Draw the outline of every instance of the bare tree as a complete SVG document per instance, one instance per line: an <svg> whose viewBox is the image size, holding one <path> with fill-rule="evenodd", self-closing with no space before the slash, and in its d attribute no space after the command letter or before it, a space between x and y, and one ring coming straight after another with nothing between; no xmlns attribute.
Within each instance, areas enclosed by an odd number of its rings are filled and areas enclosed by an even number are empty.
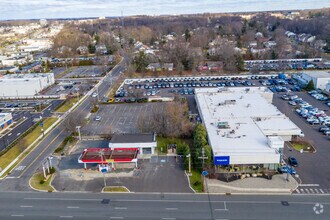
<svg viewBox="0 0 330 220"><path fill-rule="evenodd" d="M185 136L190 134L192 130L192 125L188 118L187 108L187 104L179 101L174 102L170 102L164 103L164 107L153 111L149 116L144 114L140 116L137 122L138 129L142 132L155 132L160 135L166 136L173 137Z"/></svg>
<svg viewBox="0 0 330 220"><path fill-rule="evenodd" d="M63 123L63 125L67 131L71 133L75 133L76 131L76 127L79 126L83 126L84 124L84 119L81 115L74 112L71 112L66 118Z"/></svg>

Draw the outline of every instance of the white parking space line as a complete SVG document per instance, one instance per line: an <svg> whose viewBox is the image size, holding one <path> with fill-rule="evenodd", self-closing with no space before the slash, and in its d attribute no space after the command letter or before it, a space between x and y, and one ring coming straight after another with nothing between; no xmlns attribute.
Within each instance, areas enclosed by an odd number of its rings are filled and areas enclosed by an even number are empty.
<svg viewBox="0 0 330 220"><path fill-rule="evenodd" d="M24 217L24 215L17 214L13 214L10 216L15 217Z"/></svg>
<svg viewBox="0 0 330 220"><path fill-rule="evenodd" d="M66 208L71 209L79 209L81 207L75 206L69 206Z"/></svg>
<svg viewBox="0 0 330 220"><path fill-rule="evenodd" d="M124 219L124 217L110 217L110 219Z"/></svg>
<svg viewBox="0 0 330 220"><path fill-rule="evenodd" d="M128 208L126 207L114 207L114 209L121 210L126 210Z"/></svg>
<svg viewBox="0 0 330 220"><path fill-rule="evenodd" d="M177 218L161 218L164 220L175 220Z"/></svg>
<svg viewBox="0 0 330 220"><path fill-rule="evenodd" d="M19 207L24 208L32 208L34 206L26 205L22 205Z"/></svg>
<svg viewBox="0 0 330 220"><path fill-rule="evenodd" d="M164 208L167 210L178 210L178 208Z"/></svg>
<svg viewBox="0 0 330 220"><path fill-rule="evenodd" d="M73 216L58 216L61 218L73 218Z"/></svg>

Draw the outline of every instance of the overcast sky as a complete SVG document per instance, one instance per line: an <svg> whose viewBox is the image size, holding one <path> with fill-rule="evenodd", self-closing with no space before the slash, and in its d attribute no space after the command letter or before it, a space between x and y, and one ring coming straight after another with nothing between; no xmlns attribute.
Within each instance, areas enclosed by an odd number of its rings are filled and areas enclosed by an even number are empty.
<svg viewBox="0 0 330 220"><path fill-rule="evenodd" d="M0 0L0 20L15 19L55 18L70 18L89 17L112 16L120 16L122 10L124 15L139 15L143 14L148 15L171 14L185 14L211 12L231 12L254 11L277 10L312 9L326 7L330 7L330 0Z"/></svg>

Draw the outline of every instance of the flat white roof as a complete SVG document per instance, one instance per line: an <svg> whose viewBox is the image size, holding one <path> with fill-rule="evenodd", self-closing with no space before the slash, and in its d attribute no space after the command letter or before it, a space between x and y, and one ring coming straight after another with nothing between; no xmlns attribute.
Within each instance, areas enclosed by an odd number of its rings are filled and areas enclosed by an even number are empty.
<svg viewBox="0 0 330 220"><path fill-rule="evenodd" d="M305 72L301 72L311 77L318 78L329 78L330 80L330 71L326 72L328 71L303 71Z"/></svg>
<svg viewBox="0 0 330 220"><path fill-rule="evenodd" d="M39 78L43 78L47 77L52 76L55 74L53 73L37 73L33 74L9 74L5 75L1 78L0 79L0 80L15 79L30 79Z"/></svg>
<svg viewBox="0 0 330 220"><path fill-rule="evenodd" d="M271 103L273 93L264 87L241 87L239 88L224 88L224 91L221 91L217 88L207 88L195 89L195 98L204 124L208 133L209 143L213 150L214 156L230 156L230 164L279 163L279 154L276 149L271 148L268 144L268 139L266 135L278 135L293 130L299 129L299 135L301 130L296 126L273 105ZM218 123L228 124L226 128L222 128L218 127Z"/></svg>

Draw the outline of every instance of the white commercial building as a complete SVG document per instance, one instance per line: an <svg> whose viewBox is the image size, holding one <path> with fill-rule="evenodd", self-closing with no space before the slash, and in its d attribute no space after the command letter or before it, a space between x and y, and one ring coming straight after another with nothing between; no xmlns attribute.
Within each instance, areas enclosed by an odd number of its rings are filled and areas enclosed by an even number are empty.
<svg viewBox="0 0 330 220"><path fill-rule="evenodd" d="M326 87L329 82L330 84L330 72L322 71L305 71L299 75L302 82L306 84L311 80L313 80L314 84L314 87L318 89L326 90Z"/></svg>
<svg viewBox="0 0 330 220"><path fill-rule="evenodd" d="M131 148L138 148L139 150L139 154L153 154L155 153L155 149L157 146L156 135L155 133L152 133L148 134L123 134L113 135L109 144L109 148L114 149L122 148L126 149Z"/></svg>
<svg viewBox="0 0 330 220"><path fill-rule="evenodd" d="M195 89L195 97L198 109L203 123L207 131L209 144L212 148L214 156L214 161L215 165L259 165L274 169L280 163L281 155L284 145L284 141L291 140L292 136L300 136L302 133L300 129L275 107L272 103L273 93L269 91L266 87L242 87L238 88L207 88Z"/></svg>
<svg viewBox="0 0 330 220"><path fill-rule="evenodd" d="M0 96L5 98L12 97L30 97L36 95L43 90L49 86L55 83L54 73L43 73L41 74L12 74L4 75L0 80Z"/></svg>
<svg viewBox="0 0 330 220"><path fill-rule="evenodd" d="M0 113L0 131L6 128L11 124L12 124L13 120L12 115L11 113Z"/></svg>

